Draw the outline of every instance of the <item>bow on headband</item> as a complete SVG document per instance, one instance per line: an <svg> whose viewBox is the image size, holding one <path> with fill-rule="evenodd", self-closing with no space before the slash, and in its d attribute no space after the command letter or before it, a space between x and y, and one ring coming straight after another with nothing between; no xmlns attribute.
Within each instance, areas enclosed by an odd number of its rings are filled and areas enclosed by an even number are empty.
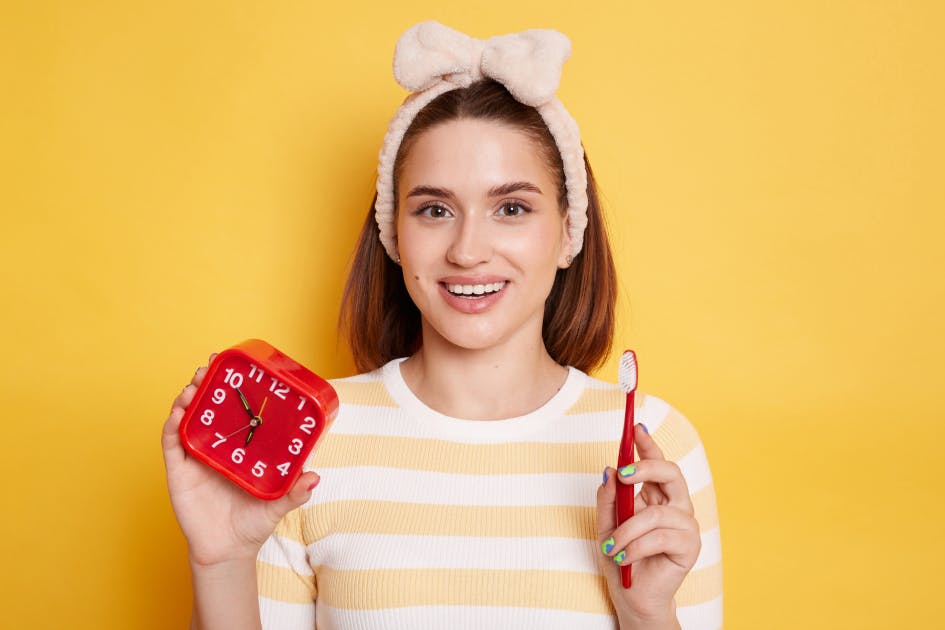
<svg viewBox="0 0 945 630"><path fill-rule="evenodd" d="M426 21L413 26L402 35L395 48L394 63L394 77L401 86L413 92L425 90L442 80L463 88L485 77L491 78L503 84L519 102L532 106L539 106L551 100L557 91L564 62L569 58L571 50L569 39L558 31L535 29L478 40L434 21Z"/></svg>

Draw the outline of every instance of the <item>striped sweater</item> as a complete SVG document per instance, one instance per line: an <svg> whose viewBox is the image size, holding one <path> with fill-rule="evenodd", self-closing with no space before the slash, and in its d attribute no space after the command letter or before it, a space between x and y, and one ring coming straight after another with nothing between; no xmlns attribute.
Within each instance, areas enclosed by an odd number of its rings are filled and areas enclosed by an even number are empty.
<svg viewBox="0 0 945 630"><path fill-rule="evenodd" d="M596 494L604 467L615 465L622 428L625 395L617 386L597 380L571 367L564 386L543 407L522 417L495 421L459 420L427 408L405 385L397 359L368 374L332 381L342 403L336 421L306 465L323 479L308 503L284 517L256 560L261 614L265 630L336 629L508 628L527 629L617 628L616 618L597 565ZM695 429L679 412L657 397L636 393L636 421L645 423L668 459L678 462L688 483L701 531L702 547L697 563L676 594L677 612L683 630L716 630L722 626L721 548L714 490L706 456Z"/></svg>

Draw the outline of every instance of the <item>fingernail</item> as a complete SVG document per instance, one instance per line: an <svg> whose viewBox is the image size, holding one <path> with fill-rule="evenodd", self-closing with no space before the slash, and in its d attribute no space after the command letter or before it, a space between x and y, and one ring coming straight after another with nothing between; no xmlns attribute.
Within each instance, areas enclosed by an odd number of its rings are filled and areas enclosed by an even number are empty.
<svg viewBox="0 0 945 630"><path fill-rule="evenodd" d="M613 536L605 540L601 547L602 551L605 555L609 554L615 546L615 542Z"/></svg>
<svg viewBox="0 0 945 630"><path fill-rule="evenodd" d="M618 469L620 476L625 478L634 475L636 472L636 467L634 464L630 464Z"/></svg>
<svg viewBox="0 0 945 630"><path fill-rule="evenodd" d="M642 423L638 423L645 433L649 435L650 432L649 431L646 425Z"/></svg>
<svg viewBox="0 0 945 630"><path fill-rule="evenodd" d="M320 482L320 478L319 477L316 481L309 485L307 489L308 491L312 491L319 483Z"/></svg>
<svg viewBox="0 0 945 630"><path fill-rule="evenodd" d="M626 557L626 553L625 551L621 551L613 557L613 561L617 564L619 564L624 561Z"/></svg>
<svg viewBox="0 0 945 630"><path fill-rule="evenodd" d="M603 472L603 485L607 485L606 484L609 478L609 468L605 468Z"/></svg>

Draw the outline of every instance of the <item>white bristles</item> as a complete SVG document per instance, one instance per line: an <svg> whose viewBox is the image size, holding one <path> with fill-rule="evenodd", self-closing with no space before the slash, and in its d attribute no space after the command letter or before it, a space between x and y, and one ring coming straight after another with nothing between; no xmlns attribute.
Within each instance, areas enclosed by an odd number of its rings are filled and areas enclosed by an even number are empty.
<svg viewBox="0 0 945 630"><path fill-rule="evenodd" d="M630 350L626 350L623 354L620 360L618 372L618 380L619 384L624 391L629 393L637 388L637 364L634 351Z"/></svg>

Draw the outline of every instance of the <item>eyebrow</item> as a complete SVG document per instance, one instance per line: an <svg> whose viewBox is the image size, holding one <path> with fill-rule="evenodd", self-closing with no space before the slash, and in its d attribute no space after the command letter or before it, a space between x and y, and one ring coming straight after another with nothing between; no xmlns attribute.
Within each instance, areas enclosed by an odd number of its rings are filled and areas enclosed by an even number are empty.
<svg viewBox="0 0 945 630"><path fill-rule="evenodd" d="M529 182L523 181L517 181L495 186L489 190L488 195L492 197L504 196L520 190L539 194L543 194L539 187ZM408 193L407 197L421 196L426 195L443 197L455 200L455 194L450 190L446 188L431 186L421 185L415 187Z"/></svg>

